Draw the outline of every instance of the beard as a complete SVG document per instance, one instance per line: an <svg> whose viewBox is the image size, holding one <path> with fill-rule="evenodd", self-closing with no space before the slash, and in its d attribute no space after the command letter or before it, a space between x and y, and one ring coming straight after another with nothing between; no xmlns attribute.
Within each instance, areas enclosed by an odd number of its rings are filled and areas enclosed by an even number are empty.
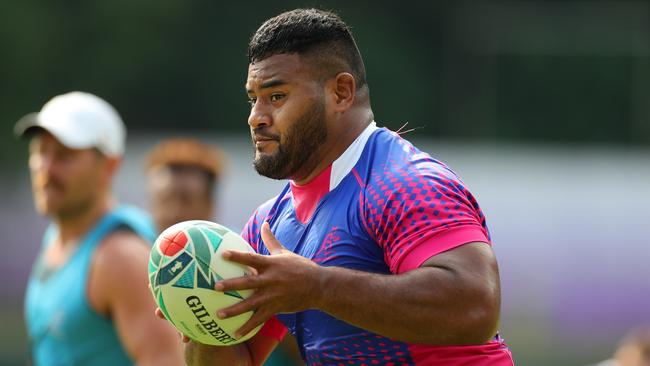
<svg viewBox="0 0 650 366"><path fill-rule="evenodd" d="M314 153L325 141L327 137L327 130L325 122L325 110L323 100L318 100L301 116L293 123L283 136L278 136L278 150L273 154L255 154L253 165L258 174L265 176L272 179L286 179L290 177L303 167L308 161ZM257 129L264 135L263 127Z"/></svg>

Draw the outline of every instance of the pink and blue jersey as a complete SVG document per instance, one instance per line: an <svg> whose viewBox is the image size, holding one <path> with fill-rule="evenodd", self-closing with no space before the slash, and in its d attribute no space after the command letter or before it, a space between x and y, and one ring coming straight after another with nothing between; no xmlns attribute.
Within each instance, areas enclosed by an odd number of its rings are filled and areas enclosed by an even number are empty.
<svg viewBox="0 0 650 366"><path fill-rule="evenodd" d="M243 237L261 254L269 254L260 237L260 225L267 220L277 239L290 250L323 266L336 266L382 274L399 274L417 268L432 256L470 242L490 242L485 219L476 201L457 176L448 167L419 150L394 132L376 126L373 121L339 158L307 185L299 186L290 182L279 195L258 208L243 230ZM276 316L296 338L307 365L434 365L457 366L513 365L510 351L498 335L487 344L472 346L436 346L408 344L366 331L316 309L290 314L280 314ZM270 335L276 327L268 326L263 331Z"/></svg>

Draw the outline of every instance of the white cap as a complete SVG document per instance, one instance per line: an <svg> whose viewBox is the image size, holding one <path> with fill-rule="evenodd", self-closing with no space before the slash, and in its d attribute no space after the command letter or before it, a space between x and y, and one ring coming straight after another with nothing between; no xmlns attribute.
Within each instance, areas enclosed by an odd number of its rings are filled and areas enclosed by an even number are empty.
<svg viewBox="0 0 650 366"><path fill-rule="evenodd" d="M76 91L57 96L53 98L43 106L40 112L27 114L16 123L14 130L18 136L23 136L34 127L39 127L45 129L64 145L73 149L83 149L95 147L108 157L121 156L124 152L126 129L122 120L116 110L104 100L92 94Z"/></svg>

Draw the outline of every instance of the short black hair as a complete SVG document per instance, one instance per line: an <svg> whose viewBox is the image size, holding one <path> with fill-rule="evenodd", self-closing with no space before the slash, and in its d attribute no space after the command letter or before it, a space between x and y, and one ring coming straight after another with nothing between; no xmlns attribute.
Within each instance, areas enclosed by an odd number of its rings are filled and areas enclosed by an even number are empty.
<svg viewBox="0 0 650 366"><path fill-rule="evenodd" d="M295 53L301 56L312 57L316 62L319 71L323 71L322 77L326 79L332 77L341 72L349 72L354 76L358 89L367 85L363 61L349 26L335 13L318 9L309 9L296 9L282 13L264 22L251 38L248 49L248 59L251 64L277 54L291 54Z"/></svg>

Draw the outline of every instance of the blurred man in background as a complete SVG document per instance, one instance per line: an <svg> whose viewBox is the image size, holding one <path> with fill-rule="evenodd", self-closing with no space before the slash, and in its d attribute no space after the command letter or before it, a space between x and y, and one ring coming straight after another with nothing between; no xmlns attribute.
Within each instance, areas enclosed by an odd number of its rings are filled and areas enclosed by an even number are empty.
<svg viewBox="0 0 650 366"><path fill-rule="evenodd" d="M159 232L176 223L188 220L214 220L215 193L223 168L223 158L221 152L215 148L194 139L186 138L173 138L162 141L153 148L146 159L146 169L151 205L151 212L154 218L156 226ZM293 337L286 337L281 344L265 363L266 366L287 366L300 364L300 355Z"/></svg>
<svg viewBox="0 0 650 366"><path fill-rule="evenodd" d="M175 223L188 220L214 220L215 191L222 168L222 160L221 153L216 149L197 140L185 138L173 138L161 142L152 149L147 158L146 165L146 170L150 200L150 209L159 233Z"/></svg>
<svg viewBox="0 0 650 366"><path fill-rule="evenodd" d="M182 347L174 329L153 317L154 302L147 288L147 264L151 241L155 233L149 217L133 207L118 205L112 195L112 183L124 152L125 127L117 112L105 101L90 93L72 92L52 98L39 112L27 115L16 124L15 131L19 136L29 137L29 162L35 206L38 213L48 216L52 221L44 236L40 253L32 269L26 294L25 314L34 365L182 365Z"/></svg>

